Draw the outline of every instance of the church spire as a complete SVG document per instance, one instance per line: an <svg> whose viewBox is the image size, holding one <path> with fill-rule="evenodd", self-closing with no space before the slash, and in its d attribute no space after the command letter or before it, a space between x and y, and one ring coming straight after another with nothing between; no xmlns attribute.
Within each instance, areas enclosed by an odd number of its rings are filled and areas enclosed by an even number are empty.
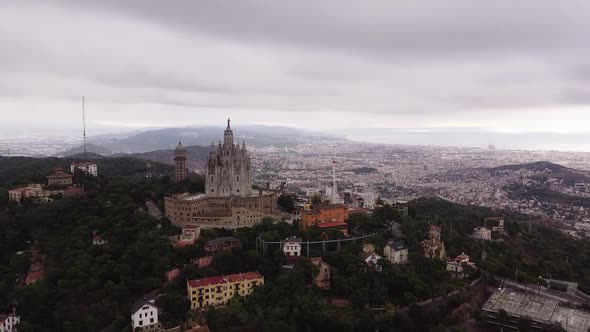
<svg viewBox="0 0 590 332"><path fill-rule="evenodd" d="M233 133L230 126L230 120L228 117L227 123L227 127L224 133L224 145L228 147L232 147L234 145L233 140Z"/></svg>

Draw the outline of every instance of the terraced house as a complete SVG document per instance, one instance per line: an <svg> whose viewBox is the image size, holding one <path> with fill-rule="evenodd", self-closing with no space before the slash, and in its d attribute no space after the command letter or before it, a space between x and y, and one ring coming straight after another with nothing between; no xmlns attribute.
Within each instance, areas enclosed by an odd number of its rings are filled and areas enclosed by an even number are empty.
<svg viewBox="0 0 590 332"><path fill-rule="evenodd" d="M245 297L253 293L255 287L259 286L264 284L264 277L258 272L248 272L223 276L219 276L193 280L187 280L187 288L189 299L191 303L191 309L195 309L204 308L208 306L218 306L227 304L230 299L236 296Z"/></svg>

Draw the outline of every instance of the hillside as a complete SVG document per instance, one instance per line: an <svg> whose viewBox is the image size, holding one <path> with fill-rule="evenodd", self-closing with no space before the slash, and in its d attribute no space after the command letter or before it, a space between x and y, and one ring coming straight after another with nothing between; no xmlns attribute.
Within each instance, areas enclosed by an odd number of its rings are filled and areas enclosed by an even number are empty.
<svg viewBox="0 0 590 332"><path fill-rule="evenodd" d="M20 157L4 157L0 156L0 184L10 184L18 180L19 183L34 182L39 182L43 183L46 181L45 176L49 174L52 169L59 168L69 170L72 162L79 162L83 158L62 158L52 157L42 158ZM99 175L106 176L121 176L130 179L139 179L145 177L147 161L136 157L127 157L99 158L89 158L89 160L97 164L99 171ZM153 175L171 174L174 169L172 166L156 162L151 162Z"/></svg>
<svg viewBox="0 0 590 332"><path fill-rule="evenodd" d="M564 166L549 162L545 161L539 161L537 162L521 164L505 165L489 169L493 173L500 173L512 171L526 170L536 172L562 172L570 169Z"/></svg>
<svg viewBox="0 0 590 332"><path fill-rule="evenodd" d="M103 147L99 146L95 144L89 143L86 147L86 152L91 153L99 155L108 155L112 154L112 151ZM68 150L63 153L63 156L72 156L80 154L83 154L84 150L84 149L83 145L73 148Z"/></svg>
<svg viewBox="0 0 590 332"><path fill-rule="evenodd" d="M533 200L543 202L544 205L557 205L580 206L586 208L590 207L590 198L571 195L553 190L545 186L539 184L525 185L515 183L505 188L508 193L508 196L513 199L527 200Z"/></svg>
<svg viewBox="0 0 590 332"><path fill-rule="evenodd" d="M210 149L209 147L195 145L195 146L186 146L187 164L187 168L192 169L199 169L203 168L208 157ZM164 150L159 150L141 153L136 153L129 156L131 156L146 160L157 162L164 164L170 165L174 165L174 149L168 149ZM121 154L115 156L126 156Z"/></svg>
<svg viewBox="0 0 590 332"><path fill-rule="evenodd" d="M106 136L91 138L89 141L94 150L88 150L99 154L120 153L142 153L152 151L172 149L177 145L179 140L186 146L209 146L213 142L217 143L223 136L224 127L211 126L197 127L170 128L150 130L131 133L125 137ZM322 140L334 141L343 139L326 136L318 133L311 133L288 127L254 125L256 126L240 126L233 128L235 142L245 140L247 145L262 146L291 146L306 142ZM82 151L80 146L63 153L76 153Z"/></svg>

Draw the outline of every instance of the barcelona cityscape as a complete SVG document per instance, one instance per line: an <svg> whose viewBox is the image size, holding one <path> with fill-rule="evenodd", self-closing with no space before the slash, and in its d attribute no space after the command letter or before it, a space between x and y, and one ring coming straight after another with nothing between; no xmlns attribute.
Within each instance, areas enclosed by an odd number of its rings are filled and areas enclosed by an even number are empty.
<svg viewBox="0 0 590 332"><path fill-rule="evenodd" d="M538 1L357 2L352 0L283 2L258 1L63 0L0 2L0 302L0 332L69 332L366 331L483 332L506 331L590 331L590 105L588 45L590 3Z"/></svg>

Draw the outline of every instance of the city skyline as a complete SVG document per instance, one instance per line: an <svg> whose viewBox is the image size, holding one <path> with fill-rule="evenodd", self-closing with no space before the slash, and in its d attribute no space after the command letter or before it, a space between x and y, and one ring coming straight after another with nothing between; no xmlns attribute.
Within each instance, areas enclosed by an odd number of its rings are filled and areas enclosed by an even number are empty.
<svg viewBox="0 0 590 332"><path fill-rule="evenodd" d="M369 8L353 2L294 3L287 6L254 1L201 3L183 2L181 6L166 6L157 1L128 2L124 5L114 1L76 3L62 1L41 4L30 2L4 3L0 12L0 35L5 42L0 48L0 66L4 74L0 81L0 113L4 116L0 129L6 136L53 132L76 133L79 129L81 95L87 96L88 124L97 133L130 131L150 127L175 127L189 125L215 125L228 116L242 124L280 125L343 135L354 140L396 144L428 144L486 146L492 140L500 148L549 149L590 151L583 142L590 140L588 97L585 37L590 29L583 15L586 2L558 3L525 1L514 7L502 2L475 4L468 1L454 1L450 4L395 4L383 1Z"/></svg>

